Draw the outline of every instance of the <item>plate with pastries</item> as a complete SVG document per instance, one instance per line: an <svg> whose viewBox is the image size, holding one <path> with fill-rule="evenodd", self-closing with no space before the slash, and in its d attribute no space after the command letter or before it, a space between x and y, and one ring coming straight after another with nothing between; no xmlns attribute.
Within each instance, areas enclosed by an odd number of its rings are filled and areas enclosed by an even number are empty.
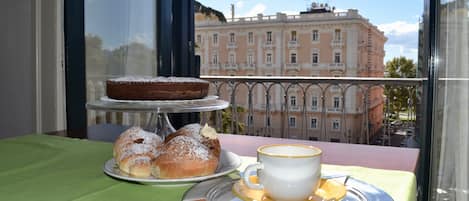
<svg viewBox="0 0 469 201"><path fill-rule="evenodd" d="M152 185L178 185L191 184L209 179L226 175L236 170L241 165L241 160L239 156L221 148L215 129L207 125L203 126L197 123L187 125L170 134L164 139L154 133L148 132L138 127L132 127L125 131L116 139L113 149L113 158L106 162L103 169L106 174L112 177L122 180Z"/></svg>

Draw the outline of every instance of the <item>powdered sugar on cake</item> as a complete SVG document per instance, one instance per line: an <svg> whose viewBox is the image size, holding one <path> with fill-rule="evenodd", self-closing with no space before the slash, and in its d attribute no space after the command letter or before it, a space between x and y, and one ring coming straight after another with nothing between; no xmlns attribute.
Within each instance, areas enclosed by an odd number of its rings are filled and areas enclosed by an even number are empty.
<svg viewBox="0 0 469 201"><path fill-rule="evenodd" d="M175 159L183 159L187 158L194 159L208 160L209 159L209 155L208 148L204 145L199 142L195 139L191 137L185 136L177 136L169 141L167 145L168 149L165 150L164 153L169 151L173 152Z"/></svg>
<svg viewBox="0 0 469 201"><path fill-rule="evenodd" d="M122 77L111 79L109 79L109 81L118 82L150 82L169 83L193 82L202 83L208 83L208 81L202 80L197 78L189 77L165 77L161 76L157 77L145 76L124 76L126 77Z"/></svg>

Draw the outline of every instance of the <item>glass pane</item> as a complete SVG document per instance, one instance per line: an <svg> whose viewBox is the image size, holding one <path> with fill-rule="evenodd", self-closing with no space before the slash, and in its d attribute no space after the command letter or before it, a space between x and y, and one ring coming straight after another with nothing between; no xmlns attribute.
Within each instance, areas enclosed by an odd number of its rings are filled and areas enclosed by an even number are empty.
<svg viewBox="0 0 469 201"><path fill-rule="evenodd" d="M110 78L132 75L144 75L153 76L157 75L156 69L156 53L156 5L154 0L141 0L137 1L127 0L85 0L85 23L86 57L87 100L87 101L98 100L105 95L105 81ZM88 124L103 123L113 123L134 124L140 121L139 114L123 114L88 111Z"/></svg>
<svg viewBox="0 0 469 201"><path fill-rule="evenodd" d="M225 84L217 85L220 97L244 109L245 113L228 120L233 125L245 123L249 113L254 116L254 123L239 133L277 137L309 139L316 137L327 142L332 138L338 138L342 142L376 144L383 145L381 138L392 139L392 146L416 146L415 136L400 134L404 132L414 133L418 128L416 116L417 101L408 101L410 96L418 96L415 90L422 88L416 81L409 87L400 87L402 83L386 83L386 91L380 86L370 87L362 82L356 83L348 77L365 77L379 81L384 77L411 78L416 76L419 30L423 8L423 1L371 1L365 5L360 0L327 2L328 4L301 0L281 1L254 0L250 1L228 1L198 0L201 5L195 12L195 33L210 39L216 32L219 46L207 43L195 49L195 54L207 60L217 53L219 63L235 63L228 68L214 68L205 62L200 65L200 74L204 76L234 76L235 81L220 77L216 81L221 83L234 82L238 86L235 90L236 98L232 99L228 93L229 85ZM288 127L290 114L284 112L292 103L290 95L296 96L296 106L294 110L297 122L296 128L282 129ZM318 77L335 77L339 77L344 84L340 87L334 86L336 80L328 82ZM310 116L318 117L317 129L309 129ZM339 131L331 135L332 118L337 118ZM272 123L268 130L263 122L255 119L266 119L271 116ZM300 80L277 81L284 79L278 77L304 77ZM317 91L318 98L314 104L310 103L313 91ZM240 76L253 76L249 82L242 80ZM287 87L296 82L300 82L299 88ZM396 126L391 127L391 122L405 122ZM234 62L229 53L235 53ZM334 102L335 95L342 97ZM397 89L390 92L388 86ZM267 100L266 93L272 97Z"/></svg>
<svg viewBox="0 0 469 201"><path fill-rule="evenodd" d="M435 28L440 34L437 40L438 47L437 52L438 67L437 78L438 78L435 97L434 111L435 115L433 125L434 133L432 151L432 200L457 200L465 201L469 200L469 162L468 158L469 154L469 126L468 122L469 116L469 7L469 0L457 0L455 1L442 1L439 7L440 18L438 24Z"/></svg>

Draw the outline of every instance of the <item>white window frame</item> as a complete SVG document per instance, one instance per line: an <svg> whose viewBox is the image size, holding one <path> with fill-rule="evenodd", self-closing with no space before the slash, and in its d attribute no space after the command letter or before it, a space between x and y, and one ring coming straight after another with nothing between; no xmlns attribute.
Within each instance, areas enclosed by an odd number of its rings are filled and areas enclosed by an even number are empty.
<svg viewBox="0 0 469 201"><path fill-rule="evenodd" d="M292 30L290 33L290 41L297 41L297 31L296 30Z"/></svg>
<svg viewBox="0 0 469 201"><path fill-rule="evenodd" d="M333 62L334 64L338 64L342 63L342 52L340 51L334 51L333 54ZM339 62L337 62L336 57L338 54Z"/></svg>
<svg viewBox="0 0 469 201"><path fill-rule="evenodd" d="M313 51L311 57L312 55L312 61L311 59L312 64L319 64L319 52L317 51ZM316 62L314 62L315 54L316 56Z"/></svg>
<svg viewBox="0 0 469 201"><path fill-rule="evenodd" d="M254 56L252 52L248 52L247 59L247 64L252 65L250 64L254 64Z"/></svg>
<svg viewBox="0 0 469 201"><path fill-rule="evenodd" d="M266 40L268 43L272 43L273 39L272 41L272 31L267 31L266 34Z"/></svg>
<svg viewBox="0 0 469 201"><path fill-rule="evenodd" d="M272 64L273 58L273 54L271 52L267 52L266 55L266 64Z"/></svg>
<svg viewBox="0 0 469 201"><path fill-rule="evenodd" d="M335 131L339 131L341 128L341 123L339 119L333 119L332 122L331 129ZM336 125L338 126L335 126Z"/></svg>
<svg viewBox="0 0 469 201"><path fill-rule="evenodd" d="M313 117L311 118L310 119L310 129L318 129L318 121L319 123L318 118L314 117ZM315 120L315 127L313 127L313 120Z"/></svg>
<svg viewBox="0 0 469 201"><path fill-rule="evenodd" d="M298 57L297 59L298 56L296 52L291 52L290 55L290 63L293 64L297 64L298 62Z"/></svg>
<svg viewBox="0 0 469 201"><path fill-rule="evenodd" d="M312 30L311 37L312 42L319 42L320 40L320 35L319 30L315 29L316 30Z"/></svg>
<svg viewBox="0 0 469 201"><path fill-rule="evenodd" d="M228 61L229 64L235 64L236 62L236 54L234 52L230 52L229 54Z"/></svg>
<svg viewBox="0 0 469 201"><path fill-rule="evenodd" d="M296 117L294 116L290 116L288 119L288 124L290 128L296 128Z"/></svg>
<svg viewBox="0 0 469 201"><path fill-rule="evenodd" d="M229 42L231 43L235 43L236 42L236 38L235 33L231 32L229 35Z"/></svg>
<svg viewBox="0 0 469 201"><path fill-rule="evenodd" d="M338 96L334 96L333 98L333 102L332 102L334 110L335 109L339 109L341 108L340 97Z"/></svg>
<svg viewBox="0 0 469 201"><path fill-rule="evenodd" d="M248 32L248 44L252 45L253 43L254 45L254 33L252 32Z"/></svg>
<svg viewBox="0 0 469 201"><path fill-rule="evenodd" d="M219 42L219 34L218 33L214 33L212 36L212 43L214 46L218 46Z"/></svg>
<svg viewBox="0 0 469 201"><path fill-rule="evenodd" d="M319 106L318 101L318 96L312 96L311 99L311 107L313 111L317 111L319 107L318 104ZM317 104L314 104L315 103Z"/></svg>
<svg viewBox="0 0 469 201"><path fill-rule="evenodd" d="M294 95L292 95L288 98L290 99L289 103L290 101L290 106L295 107L297 106L297 97Z"/></svg>
<svg viewBox="0 0 469 201"><path fill-rule="evenodd" d="M342 33L341 29L334 29L334 33L333 38L334 41L342 41Z"/></svg>
<svg viewBox="0 0 469 201"><path fill-rule="evenodd" d="M213 63L211 64L219 64L219 57L217 52L213 53L211 62Z"/></svg>

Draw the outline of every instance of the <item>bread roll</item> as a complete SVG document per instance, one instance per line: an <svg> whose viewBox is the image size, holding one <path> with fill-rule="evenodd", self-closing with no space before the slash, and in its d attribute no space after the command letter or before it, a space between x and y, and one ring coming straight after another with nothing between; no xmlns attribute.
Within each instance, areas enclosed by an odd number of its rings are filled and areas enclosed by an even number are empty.
<svg viewBox="0 0 469 201"><path fill-rule="evenodd" d="M209 175L214 173L218 165L218 157L203 144L191 136L180 135L178 136L174 136L162 147L160 155L152 162L152 174L154 177L166 179L175 178L184 178Z"/></svg>
<svg viewBox="0 0 469 201"><path fill-rule="evenodd" d="M114 144L113 152L114 158L120 170L132 176L139 177L147 177L151 176L151 161L159 155L159 150L162 143L162 139L154 133L147 132L138 127L132 127L121 134Z"/></svg>
<svg viewBox="0 0 469 201"><path fill-rule="evenodd" d="M208 126L206 123L204 127L197 123L193 123L195 124L189 124L179 129L175 132L169 135L165 138L165 143L166 143L173 139L174 137L183 135L184 136L188 136L193 138L205 145L209 150L215 154L217 158L219 158L221 149L220 143L217 136L216 130L213 128Z"/></svg>

